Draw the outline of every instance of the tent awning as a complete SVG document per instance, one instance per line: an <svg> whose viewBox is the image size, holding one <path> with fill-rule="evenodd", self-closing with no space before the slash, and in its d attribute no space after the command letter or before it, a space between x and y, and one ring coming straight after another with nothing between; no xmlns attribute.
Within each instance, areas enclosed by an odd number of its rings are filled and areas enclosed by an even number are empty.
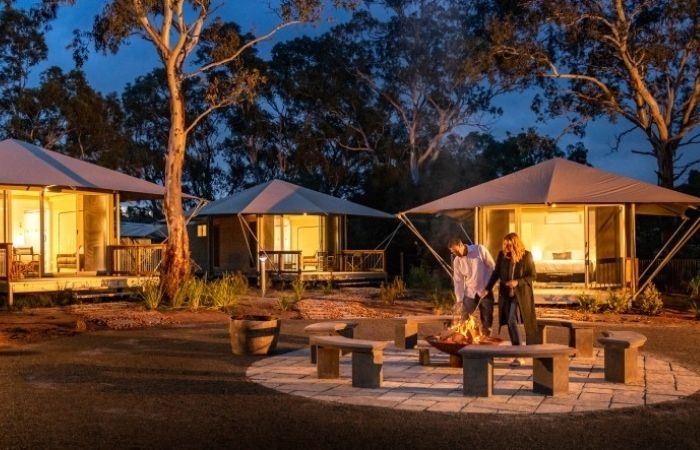
<svg viewBox="0 0 700 450"><path fill-rule="evenodd" d="M463 212L477 207L516 204L608 204L633 203L638 205L638 213L659 215L682 214L688 206L700 205L700 198L647 183L631 178L587 166L560 158L555 158L539 164L407 210L402 214L437 214L458 215Z"/></svg>
<svg viewBox="0 0 700 450"><path fill-rule="evenodd" d="M29 186L67 188L120 193L122 200L133 200L163 198L165 191L165 187L126 174L42 148L26 142L12 139L0 141L0 184L11 186ZM184 193L184 197L195 198Z"/></svg>

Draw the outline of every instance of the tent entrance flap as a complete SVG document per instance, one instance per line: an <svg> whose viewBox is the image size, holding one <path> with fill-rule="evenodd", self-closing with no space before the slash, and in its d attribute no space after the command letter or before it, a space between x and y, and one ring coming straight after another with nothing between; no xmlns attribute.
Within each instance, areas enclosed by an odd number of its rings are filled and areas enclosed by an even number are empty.
<svg viewBox="0 0 700 450"><path fill-rule="evenodd" d="M452 277L452 270L451 265L447 263L427 241L415 226L405 214L406 213L400 213L396 215L402 223L403 222L409 230L411 230L416 236L426 247L436 259L440 265L445 271L449 277Z"/></svg>
<svg viewBox="0 0 700 450"><path fill-rule="evenodd" d="M695 234L700 228L700 210L693 208L689 208L686 212L683 220L677 229L669 238L660 251L659 251L650 264L639 277L638 289L633 293L632 300L636 299L637 295L645 289L678 252ZM659 262L659 258L668 248L668 251ZM654 266L657 261L659 263Z"/></svg>

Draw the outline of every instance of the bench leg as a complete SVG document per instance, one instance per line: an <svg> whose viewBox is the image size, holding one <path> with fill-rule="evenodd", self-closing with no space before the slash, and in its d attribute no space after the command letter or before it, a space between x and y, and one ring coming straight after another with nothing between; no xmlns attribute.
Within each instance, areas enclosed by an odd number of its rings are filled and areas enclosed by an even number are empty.
<svg viewBox="0 0 700 450"><path fill-rule="evenodd" d="M576 329L572 329L569 334L570 338L569 346L576 348L577 352L576 357L583 358L593 358L593 328L578 328Z"/></svg>
<svg viewBox="0 0 700 450"><path fill-rule="evenodd" d="M372 352L364 352L354 351L352 354L352 386L362 388L379 388L383 380L383 350L377 350Z"/></svg>
<svg viewBox="0 0 700 450"><path fill-rule="evenodd" d="M463 358L463 396L491 397L493 394L493 358L489 357L483 358Z"/></svg>
<svg viewBox="0 0 700 450"><path fill-rule="evenodd" d="M417 344L418 336L418 324L414 322L408 322L405 324L397 324L395 327L395 344L397 348L404 349L410 349L414 348Z"/></svg>
<svg viewBox="0 0 700 450"><path fill-rule="evenodd" d="M618 346L613 346L609 345L604 347L604 371L606 381L628 384L636 382L637 378L637 364L638 348L626 348Z"/></svg>
<svg viewBox="0 0 700 450"><path fill-rule="evenodd" d="M332 379L339 378L339 368L340 350L336 348L329 348L317 347L317 375L319 379Z"/></svg>
<svg viewBox="0 0 700 450"><path fill-rule="evenodd" d="M537 358L533 358L533 392L542 394L555 396L568 394L569 374L569 358L565 355L560 356Z"/></svg>
<svg viewBox="0 0 700 450"><path fill-rule="evenodd" d="M345 329L338 331L338 335L349 338L354 338L354 329L356 325L347 325ZM346 355L352 352L348 351L344 351L343 350L342 355Z"/></svg>
<svg viewBox="0 0 700 450"><path fill-rule="evenodd" d="M429 349L427 348L420 348L418 349L419 353L419 364L422 366L429 366L430 364L430 356Z"/></svg>
<svg viewBox="0 0 700 450"><path fill-rule="evenodd" d="M538 325L537 328L538 334L541 340L541 343L548 343L549 340L547 331L549 327L547 326L542 325Z"/></svg>

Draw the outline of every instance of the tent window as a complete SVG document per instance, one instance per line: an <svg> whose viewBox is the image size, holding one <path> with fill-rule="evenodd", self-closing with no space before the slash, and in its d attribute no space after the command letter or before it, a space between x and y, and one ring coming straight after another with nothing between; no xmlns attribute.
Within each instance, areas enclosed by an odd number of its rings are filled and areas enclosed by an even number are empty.
<svg viewBox="0 0 700 450"><path fill-rule="evenodd" d="M207 237L207 225L205 224L201 224L197 225L197 237Z"/></svg>

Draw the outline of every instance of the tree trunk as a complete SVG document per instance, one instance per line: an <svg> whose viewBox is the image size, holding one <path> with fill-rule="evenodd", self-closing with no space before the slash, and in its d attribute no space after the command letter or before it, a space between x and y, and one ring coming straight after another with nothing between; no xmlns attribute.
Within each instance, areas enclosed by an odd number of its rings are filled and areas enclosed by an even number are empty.
<svg viewBox="0 0 700 450"><path fill-rule="evenodd" d="M188 238L182 204L182 176L186 146L184 99L179 85L174 76L169 76L171 99L171 126L167 153L165 163L165 191L164 205L166 220L168 228L168 238L160 272L161 278L161 286L164 293L164 301L171 303L190 271L190 259Z"/></svg>
<svg viewBox="0 0 700 450"><path fill-rule="evenodd" d="M655 150L658 170L657 174L658 176L658 185L666 188L673 189L675 180L674 162L676 147L666 142L659 142Z"/></svg>

